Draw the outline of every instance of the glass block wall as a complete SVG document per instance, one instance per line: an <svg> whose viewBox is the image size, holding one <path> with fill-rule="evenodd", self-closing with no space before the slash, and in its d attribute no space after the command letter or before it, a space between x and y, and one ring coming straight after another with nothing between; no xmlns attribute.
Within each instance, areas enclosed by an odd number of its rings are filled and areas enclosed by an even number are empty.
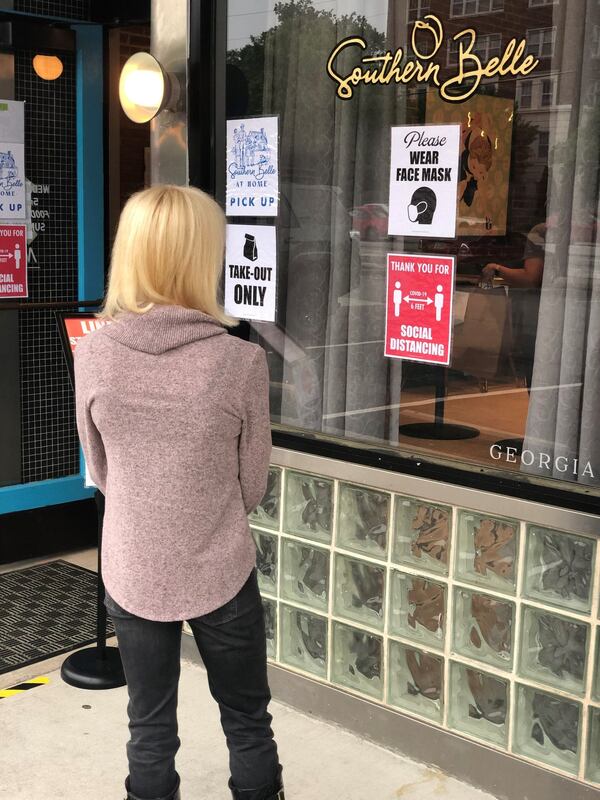
<svg viewBox="0 0 600 800"><path fill-rule="evenodd" d="M265 612L270 659L279 664L563 774L600 785L600 686L599 587L595 539L539 527L507 516L502 518L300 472L272 466L266 496L249 520L257 548L257 565Z"/></svg>

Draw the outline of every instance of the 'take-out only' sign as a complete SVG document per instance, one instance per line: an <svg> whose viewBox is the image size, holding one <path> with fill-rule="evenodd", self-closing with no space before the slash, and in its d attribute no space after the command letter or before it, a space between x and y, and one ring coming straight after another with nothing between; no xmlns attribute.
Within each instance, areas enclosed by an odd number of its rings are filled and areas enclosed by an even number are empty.
<svg viewBox="0 0 600 800"><path fill-rule="evenodd" d="M443 365L450 364L453 311L453 300L455 269L455 259L450 256L433 257L404 254L388 254L387 281L385 356L407 360Z"/></svg>

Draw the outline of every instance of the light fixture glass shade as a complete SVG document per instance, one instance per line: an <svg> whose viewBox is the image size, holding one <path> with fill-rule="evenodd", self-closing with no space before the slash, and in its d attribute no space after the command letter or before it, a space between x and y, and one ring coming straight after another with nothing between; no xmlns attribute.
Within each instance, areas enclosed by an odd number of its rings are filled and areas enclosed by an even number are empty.
<svg viewBox="0 0 600 800"><path fill-rule="evenodd" d="M60 58L56 56L44 55L38 54L33 59L33 67L36 74L43 80L52 81L56 80L63 74L64 66Z"/></svg>
<svg viewBox="0 0 600 800"><path fill-rule="evenodd" d="M154 118L164 107L167 101L168 88L167 84L168 80L160 64L151 54L144 52L139 52L130 57L123 67L120 78L119 93L121 105L126 115L133 121L137 123L145 123Z"/></svg>

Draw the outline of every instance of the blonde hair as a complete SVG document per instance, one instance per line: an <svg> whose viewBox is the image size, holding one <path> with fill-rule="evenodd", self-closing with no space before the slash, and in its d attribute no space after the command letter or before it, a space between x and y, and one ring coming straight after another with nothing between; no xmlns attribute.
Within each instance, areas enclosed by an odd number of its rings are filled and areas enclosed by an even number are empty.
<svg viewBox="0 0 600 800"><path fill-rule="evenodd" d="M225 240L225 216L218 204L205 193L195 188L166 185L158 185L135 194L127 202L122 212L113 248L107 294L99 317L113 319L122 312L144 313L156 305L177 305L202 311L225 325L234 325L236 321L227 315L218 300L219 285L222 271Z"/></svg>

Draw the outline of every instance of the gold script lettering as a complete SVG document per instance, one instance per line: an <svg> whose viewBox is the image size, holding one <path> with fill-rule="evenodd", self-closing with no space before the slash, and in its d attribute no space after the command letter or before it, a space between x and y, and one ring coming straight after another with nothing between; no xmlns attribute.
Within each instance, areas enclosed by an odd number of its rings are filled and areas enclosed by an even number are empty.
<svg viewBox="0 0 600 800"><path fill-rule="evenodd" d="M471 28L459 32L453 38L458 44L458 71L442 83L440 79L441 64L434 60L444 42L444 30L442 22L435 16L430 14L415 23L412 34L412 49L416 57L409 58L402 48L373 56L363 56L360 63L344 74L337 67L338 58L347 48L358 47L364 52L369 46L362 36L348 37L338 43L329 56L327 64L327 74L337 85L337 96L344 101L353 98L355 88L361 84L370 85L407 84L412 81L431 84L438 88L440 96L448 102L461 102L472 96L478 89L483 79L495 76L527 76L539 65L539 59L530 54L525 56L527 41L514 38L509 41L500 56L494 56L485 63L476 52L477 32ZM431 53L423 53L416 39L417 31L431 35L433 42Z"/></svg>

